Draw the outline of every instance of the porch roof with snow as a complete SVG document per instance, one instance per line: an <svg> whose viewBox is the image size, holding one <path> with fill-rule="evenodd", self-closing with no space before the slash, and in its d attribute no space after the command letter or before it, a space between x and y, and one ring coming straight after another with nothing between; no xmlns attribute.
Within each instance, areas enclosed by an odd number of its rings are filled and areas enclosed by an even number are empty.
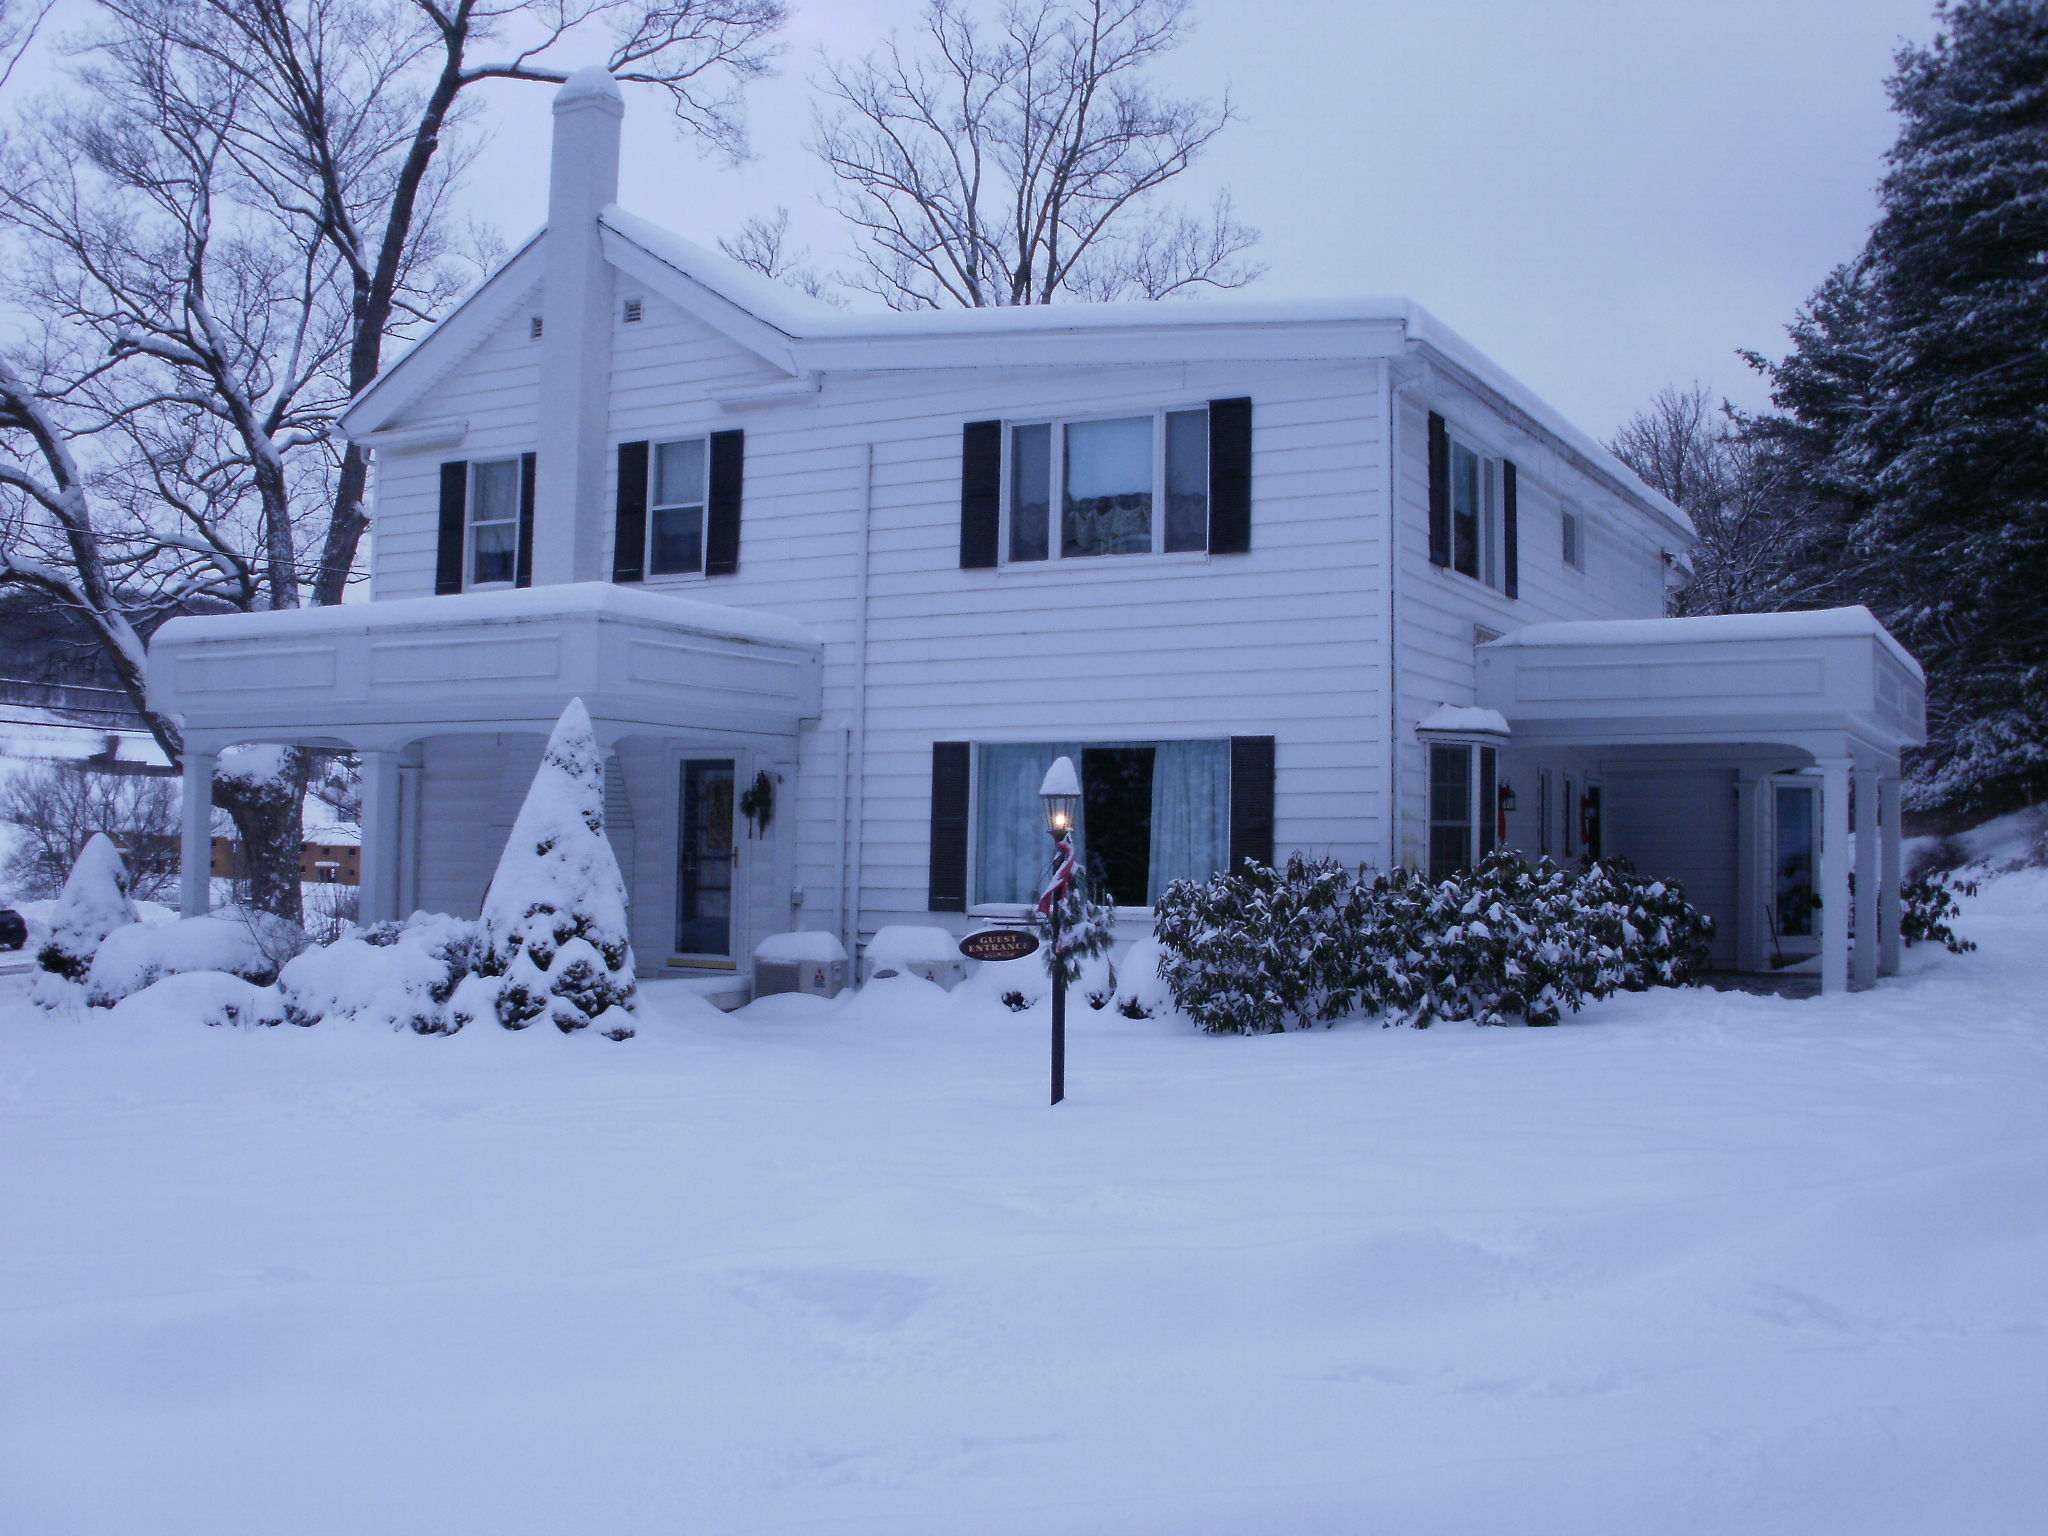
<svg viewBox="0 0 2048 1536"><path fill-rule="evenodd" d="M549 732L569 698L582 697L602 739L687 729L789 736L820 711L820 647L809 631L787 618L608 583L576 583L331 607L173 619L151 638L148 691L152 707L182 717L187 745L198 753L249 740L335 741L360 750L389 750L428 734L488 730Z"/></svg>
<svg viewBox="0 0 2048 1536"><path fill-rule="evenodd" d="M1890 760L1925 740L1925 682L1920 666L1867 609L1861 606L1804 612L1560 623L1529 626L1476 648L1478 704L1504 715L1518 744L1629 746L1776 743L1830 756L1861 748Z"/></svg>

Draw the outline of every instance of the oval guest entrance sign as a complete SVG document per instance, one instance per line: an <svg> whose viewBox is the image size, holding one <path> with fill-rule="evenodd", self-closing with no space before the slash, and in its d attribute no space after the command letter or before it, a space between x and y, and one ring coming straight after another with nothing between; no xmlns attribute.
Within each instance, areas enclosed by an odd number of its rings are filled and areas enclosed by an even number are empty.
<svg viewBox="0 0 2048 1536"><path fill-rule="evenodd" d="M1012 928L981 930L963 937L958 944L959 952L967 958L983 961L1005 961L1023 958L1035 953L1040 946L1038 938L1027 930Z"/></svg>

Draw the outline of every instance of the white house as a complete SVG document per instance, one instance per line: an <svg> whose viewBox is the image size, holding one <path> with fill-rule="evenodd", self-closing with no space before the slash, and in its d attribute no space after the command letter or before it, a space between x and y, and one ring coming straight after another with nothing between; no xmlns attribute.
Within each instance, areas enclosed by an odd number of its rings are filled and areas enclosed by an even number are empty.
<svg viewBox="0 0 2048 1536"><path fill-rule="evenodd" d="M1296 850L1446 870L1505 843L1566 858L1601 850L1676 879L1719 922L1720 963L1750 970L1821 949L1827 984L1866 983L1896 961L1892 913L1860 902L1851 944L1848 884L1897 891L1897 756L1924 733L1920 669L1864 610L1686 621L1659 617L1694 535L1683 513L1427 313L1403 300L1076 306L856 315L820 306L616 206L620 94L592 69L557 95L549 224L347 409L344 430L376 452L372 603L169 622L151 648L152 702L184 717L193 836L201 836L213 753L234 742L296 740L357 748L366 763L363 897L368 918L424 907L474 914L552 720L581 695L611 756L609 828L634 898L634 943L643 971L731 971L764 935L800 927L836 931L850 948L889 922L972 923L1024 910L1046 861L1035 788L1055 754L1083 768L1086 849L1139 931L1166 880Z"/></svg>

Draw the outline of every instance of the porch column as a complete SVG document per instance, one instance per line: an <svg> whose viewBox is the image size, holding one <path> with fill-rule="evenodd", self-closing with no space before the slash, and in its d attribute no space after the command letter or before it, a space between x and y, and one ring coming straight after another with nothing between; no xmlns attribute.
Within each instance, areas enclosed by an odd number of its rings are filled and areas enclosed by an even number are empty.
<svg viewBox="0 0 2048 1536"><path fill-rule="evenodd" d="M361 751L361 836L359 922L367 924L396 918L399 811L399 773L397 753L387 750Z"/></svg>
<svg viewBox="0 0 2048 1536"><path fill-rule="evenodd" d="M1878 774L1875 769L1859 768L1854 771L1855 901L1855 927L1853 951L1853 988L1863 990L1874 986L1878 975L1878 950L1880 891L1878 836Z"/></svg>
<svg viewBox="0 0 2048 1536"><path fill-rule="evenodd" d="M183 757L180 889L180 913L186 917L204 916L210 909L210 887L212 852L213 779L218 754L187 750Z"/></svg>
<svg viewBox="0 0 2048 1536"><path fill-rule="evenodd" d="M1750 767L1738 770L1736 826L1737 830L1736 941L1735 967L1742 972L1759 972L1767 969L1763 913L1764 903L1759 900L1759 868L1761 784Z"/></svg>
<svg viewBox="0 0 2048 1536"><path fill-rule="evenodd" d="M1880 773L1878 780L1879 791L1881 855L1880 862L1880 931L1878 957L1878 974L1887 976L1898 974L1901 957L1902 870L1901 783L1896 773Z"/></svg>
<svg viewBox="0 0 2048 1536"><path fill-rule="evenodd" d="M1820 758L1822 777L1820 816L1821 849L1820 874L1823 993L1845 991L1849 983L1850 924L1850 832L1848 808L1852 761L1847 758Z"/></svg>
<svg viewBox="0 0 2048 1536"><path fill-rule="evenodd" d="M405 916L418 909L419 844L421 825L420 801L424 770L420 764L402 763L398 769L399 789L399 822L397 888L397 915Z"/></svg>

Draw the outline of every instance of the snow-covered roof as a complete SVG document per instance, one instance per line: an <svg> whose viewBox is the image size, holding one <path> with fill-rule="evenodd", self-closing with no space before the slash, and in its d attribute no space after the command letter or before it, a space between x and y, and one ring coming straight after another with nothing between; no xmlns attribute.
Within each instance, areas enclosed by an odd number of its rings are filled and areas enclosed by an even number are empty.
<svg viewBox="0 0 2048 1536"><path fill-rule="evenodd" d="M581 614L606 614L658 623L666 627L748 642L815 648L818 640L800 623L778 615L644 590L629 584L582 582L483 592L251 613L177 617L162 625L153 638L153 647L219 639L302 638L320 634L391 630L411 632L439 623L470 624Z"/></svg>
<svg viewBox="0 0 2048 1536"><path fill-rule="evenodd" d="M1918 678L1925 681L1921 666L1865 606L1858 605L1838 608L1770 613L1551 623L1527 626L1488 643L1488 649L1533 646L1659 646L1681 644L1823 638L1866 637L1876 640Z"/></svg>
<svg viewBox="0 0 2048 1536"><path fill-rule="evenodd" d="M1466 735L1495 735L1505 737L1511 734L1509 724L1501 712L1488 708L1446 705L1441 706L1420 722L1416 728L1419 734Z"/></svg>
<svg viewBox="0 0 2048 1536"><path fill-rule="evenodd" d="M1064 304L898 312L838 310L612 203L598 214L609 259L792 377L829 370L1088 362L1290 357L1386 356L1412 352L1443 362L1505 401L1625 496L1686 540L1694 533L1688 515L1646 484L1608 450L1421 306L1394 295L1278 301L1247 299ZM340 418L345 432L359 439L384 429L509 315L538 278L541 230L351 403ZM990 355L988 344L1006 338L1023 349L1014 356ZM1144 355L1128 349L1142 338Z"/></svg>

